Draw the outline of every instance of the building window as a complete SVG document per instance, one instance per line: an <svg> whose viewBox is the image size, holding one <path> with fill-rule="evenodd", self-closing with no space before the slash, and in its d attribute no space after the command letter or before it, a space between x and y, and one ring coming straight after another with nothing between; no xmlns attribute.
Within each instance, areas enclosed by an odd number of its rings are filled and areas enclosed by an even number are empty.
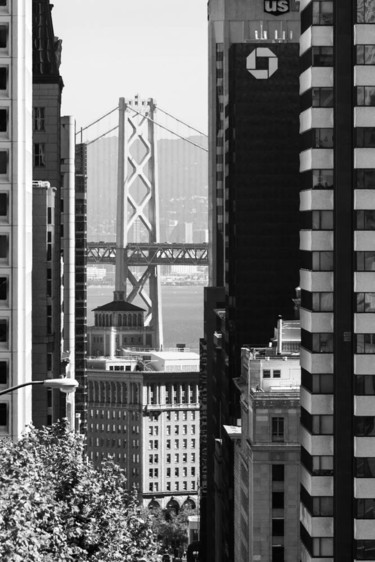
<svg viewBox="0 0 375 562"><path fill-rule="evenodd" d="M5 361L0 361L0 385L4 385L8 384L8 363Z"/></svg>
<svg viewBox="0 0 375 562"><path fill-rule="evenodd" d="M312 539L313 543L313 556L318 557L324 557L333 556L333 539L331 538L314 538Z"/></svg>
<svg viewBox="0 0 375 562"><path fill-rule="evenodd" d="M356 560L373 560L375 556L375 540L357 540L355 546L354 556Z"/></svg>
<svg viewBox="0 0 375 562"><path fill-rule="evenodd" d="M312 187L315 189L333 189L333 170L316 169L312 171Z"/></svg>
<svg viewBox="0 0 375 562"><path fill-rule="evenodd" d="M166 448L169 449L171 448L171 440L169 439L167 440L166 441Z"/></svg>
<svg viewBox="0 0 375 562"><path fill-rule="evenodd" d="M313 503L312 507L313 511L313 516L320 516L325 517L333 515L333 497L313 497L312 499Z"/></svg>
<svg viewBox="0 0 375 562"><path fill-rule="evenodd" d="M8 82L8 68L6 67L0 67L0 90L7 90Z"/></svg>
<svg viewBox="0 0 375 562"><path fill-rule="evenodd" d="M45 108L43 107L34 107L33 114L34 120L33 118L34 131L44 131L45 129Z"/></svg>
<svg viewBox="0 0 375 562"><path fill-rule="evenodd" d="M166 456L166 461L167 463L171 463L171 454L168 453Z"/></svg>
<svg viewBox="0 0 375 562"><path fill-rule="evenodd" d="M312 415L311 418L312 424L311 428L314 435L333 435L333 415Z"/></svg>
<svg viewBox="0 0 375 562"><path fill-rule="evenodd" d="M273 378L281 378L281 370L273 370Z"/></svg>
<svg viewBox="0 0 375 562"><path fill-rule="evenodd" d="M7 428L8 424L8 408L7 404L0 404L0 426L2 429Z"/></svg>
<svg viewBox="0 0 375 562"><path fill-rule="evenodd" d="M272 508L275 509L283 509L284 507L284 492L272 492Z"/></svg>
<svg viewBox="0 0 375 562"><path fill-rule="evenodd" d="M355 517L358 519L375 519L375 499L364 499L355 499L355 507L356 513Z"/></svg>
<svg viewBox="0 0 375 562"><path fill-rule="evenodd" d="M333 475L333 456L312 456L312 474L315 476L329 476Z"/></svg>
<svg viewBox="0 0 375 562"><path fill-rule="evenodd" d="M272 427L272 441L276 442L280 442L284 441L284 418L282 417L272 417L271 423Z"/></svg>
<svg viewBox="0 0 375 562"><path fill-rule="evenodd" d="M312 211L312 230L333 230L333 211Z"/></svg>
<svg viewBox="0 0 375 562"><path fill-rule="evenodd" d="M263 370L263 378L270 378L271 376L271 371L269 370Z"/></svg>
<svg viewBox="0 0 375 562"><path fill-rule="evenodd" d="M273 464L272 467L272 481L276 482L277 481L284 481L285 469L284 465L282 464Z"/></svg>
<svg viewBox="0 0 375 562"><path fill-rule="evenodd" d="M312 334L312 352L317 353L333 353L333 333L318 333L316 334Z"/></svg>
<svg viewBox="0 0 375 562"><path fill-rule="evenodd" d="M375 293L356 293L356 312L375 312Z"/></svg>
<svg viewBox="0 0 375 562"><path fill-rule="evenodd" d="M325 47L319 46L321 47L312 47L312 65L316 67L329 67L333 66L333 47Z"/></svg>
<svg viewBox="0 0 375 562"><path fill-rule="evenodd" d="M356 65L375 65L375 45L356 45Z"/></svg>
<svg viewBox="0 0 375 562"><path fill-rule="evenodd" d="M272 536L283 536L284 534L284 519L278 518L274 518L276 519L272 519Z"/></svg>
<svg viewBox="0 0 375 562"><path fill-rule="evenodd" d="M330 251L313 251L312 254L312 267L313 271L333 271L333 258L334 254Z"/></svg>
<svg viewBox="0 0 375 562"><path fill-rule="evenodd" d="M312 88L312 107L333 107L333 88Z"/></svg>
<svg viewBox="0 0 375 562"><path fill-rule="evenodd" d="M195 439L191 439L191 447L194 448L195 448L196 444L196 440Z"/></svg>
<svg viewBox="0 0 375 562"><path fill-rule="evenodd" d="M333 296L333 292L324 292L320 293L314 292L312 295L312 311L316 312L329 311L333 311L333 303L334 305Z"/></svg>
<svg viewBox="0 0 375 562"><path fill-rule="evenodd" d="M194 463L195 463L196 459L196 455L195 453L191 453L191 462Z"/></svg>
<svg viewBox="0 0 375 562"><path fill-rule="evenodd" d="M0 301L6 301L8 297L8 278L6 277L0 277Z"/></svg>
<svg viewBox="0 0 375 562"><path fill-rule="evenodd" d="M356 106L375 106L375 86L356 86Z"/></svg>
<svg viewBox="0 0 375 562"><path fill-rule="evenodd" d="M312 130L313 134L313 148L333 148L333 128L320 128Z"/></svg>
<svg viewBox="0 0 375 562"><path fill-rule="evenodd" d="M8 216L8 194L6 193L0 193L0 217L2 217L3 218Z"/></svg>
<svg viewBox="0 0 375 562"><path fill-rule="evenodd" d="M35 143L34 146L34 166L37 167L44 167L46 166L45 153L45 144L43 143Z"/></svg>
<svg viewBox="0 0 375 562"><path fill-rule="evenodd" d="M8 173L8 151L0 151L0 174L4 175Z"/></svg>
<svg viewBox="0 0 375 562"><path fill-rule="evenodd" d="M375 252L371 252L367 251L366 252L360 251L361 252L356 252L356 267L357 271L375 271Z"/></svg>
<svg viewBox="0 0 375 562"><path fill-rule="evenodd" d="M356 334L355 337L356 342L355 353L362 354L375 354L375 334Z"/></svg>
<svg viewBox="0 0 375 562"><path fill-rule="evenodd" d="M357 169L355 172L355 189L375 189L375 170L371 169Z"/></svg>
<svg viewBox="0 0 375 562"><path fill-rule="evenodd" d="M355 390L355 394L361 396L375 396L375 375L356 375L354 378Z"/></svg>
<svg viewBox="0 0 375 562"><path fill-rule="evenodd" d="M375 478L375 457L365 457L361 458L357 457L355 459L355 478Z"/></svg>
<svg viewBox="0 0 375 562"><path fill-rule="evenodd" d="M359 230L375 230L375 211L373 210L358 210L360 211L356 211L356 228Z"/></svg>
<svg viewBox="0 0 375 562"><path fill-rule="evenodd" d="M333 25L333 1L313 1L313 25Z"/></svg>
<svg viewBox="0 0 375 562"><path fill-rule="evenodd" d="M284 562L284 547L279 545L276 545L272 546L272 562Z"/></svg>
<svg viewBox="0 0 375 562"><path fill-rule="evenodd" d="M312 382L311 389L313 394L329 394L333 393L333 374L320 374L318 375L312 375Z"/></svg>
<svg viewBox="0 0 375 562"><path fill-rule="evenodd" d="M174 441L174 448L177 449L179 448L179 441L180 440L176 439Z"/></svg>
<svg viewBox="0 0 375 562"><path fill-rule="evenodd" d="M355 129L356 139L356 146L360 148L375 148L375 127L359 127Z"/></svg>
<svg viewBox="0 0 375 562"><path fill-rule="evenodd" d="M167 491L171 491L171 482L167 482L166 485L166 487Z"/></svg>
<svg viewBox="0 0 375 562"><path fill-rule="evenodd" d="M375 23L375 0L357 0L357 23Z"/></svg>
<svg viewBox="0 0 375 562"><path fill-rule="evenodd" d="M0 132L6 132L8 128L8 110L6 109L0 109Z"/></svg>
<svg viewBox="0 0 375 562"><path fill-rule="evenodd" d="M354 424L355 436L362 437L375 436L375 416L354 416Z"/></svg>
<svg viewBox="0 0 375 562"><path fill-rule="evenodd" d="M8 341L8 320L6 319L0 319L0 342L3 343L7 343Z"/></svg>

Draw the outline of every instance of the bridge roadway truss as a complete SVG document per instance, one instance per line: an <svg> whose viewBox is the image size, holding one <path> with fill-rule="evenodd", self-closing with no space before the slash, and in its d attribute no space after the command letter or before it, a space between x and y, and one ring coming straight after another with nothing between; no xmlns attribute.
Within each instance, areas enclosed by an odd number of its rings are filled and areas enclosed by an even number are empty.
<svg viewBox="0 0 375 562"><path fill-rule="evenodd" d="M204 243L198 244L174 243L129 243L124 249L120 248L123 253L124 266L140 266L147 267L157 265L185 265L208 266L208 245ZM87 246L87 262L90 264L115 264L116 260L117 248L116 243L93 242L89 242Z"/></svg>

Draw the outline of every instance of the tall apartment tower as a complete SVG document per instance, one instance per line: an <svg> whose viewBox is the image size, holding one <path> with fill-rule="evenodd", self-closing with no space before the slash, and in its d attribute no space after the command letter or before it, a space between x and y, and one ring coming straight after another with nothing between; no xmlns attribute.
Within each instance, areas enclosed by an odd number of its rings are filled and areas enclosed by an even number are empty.
<svg viewBox="0 0 375 562"><path fill-rule="evenodd" d="M31 149L32 71L31 48L32 43L31 30L31 3L26 0L0 0L0 386L4 388L31 381L31 279L32 257L32 184ZM31 391L28 387L1 397L0 410L0 434L18 438L31 418Z"/></svg>
<svg viewBox="0 0 375 562"><path fill-rule="evenodd" d="M302 560L306 562L312 560L345 562L361 560L375 560L375 425L375 304L375 225L375 1L343 0L339 3L307 1L301 3L301 50L302 72L300 79L302 110L300 117L303 149L300 156L302 177L301 207L305 228L301 233L301 247L304 258L301 280L302 373L301 410L302 431L301 522Z"/></svg>

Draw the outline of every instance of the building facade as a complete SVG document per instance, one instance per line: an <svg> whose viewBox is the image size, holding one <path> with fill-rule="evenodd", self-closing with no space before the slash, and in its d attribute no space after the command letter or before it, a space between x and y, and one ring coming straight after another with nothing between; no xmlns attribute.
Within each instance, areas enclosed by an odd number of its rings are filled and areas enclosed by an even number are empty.
<svg viewBox="0 0 375 562"><path fill-rule="evenodd" d="M345 0L338 5L328 2L301 2L301 130L302 150L300 156L301 178L301 208L304 225L301 235L303 262L301 273L302 380L301 399L302 446L301 499L301 524L302 560L339 561L375 560L375 470L375 438L374 434L375 390L374 344L375 309L373 303L375 287L374 267L375 165L374 133L375 129L375 5L373 1Z"/></svg>
<svg viewBox="0 0 375 562"><path fill-rule="evenodd" d="M144 325L145 310L123 300L116 300L96 308L94 311L95 325L88 327L88 356L107 356L111 357L122 354L122 348L131 349L141 349L152 348L153 340L153 329L149 326Z"/></svg>
<svg viewBox="0 0 375 562"><path fill-rule="evenodd" d="M235 562L246 562L250 560L262 559L274 562L300 562L299 517L299 491L300 455L299 435L300 413L299 400L300 396L300 366L299 355L268 356L268 349L259 350L242 348L242 376L236 381L241 393L241 439L237 438L234 447L234 459L235 469L234 488L235 518L234 522Z"/></svg>
<svg viewBox="0 0 375 562"><path fill-rule="evenodd" d="M31 30L32 20L31 3L25 0L1 0L0 5L0 386L4 388L31 381L32 365L32 348L31 321L32 305L31 293L32 275L32 138L31 125L32 103L32 39ZM17 439L31 419L31 391L29 386L24 389L1 397L0 410L0 434Z"/></svg>
<svg viewBox="0 0 375 562"><path fill-rule="evenodd" d="M205 294L216 309L224 304L225 318L221 334L221 352L217 353L215 333L208 330L213 326L214 311L205 307L205 331L207 371L204 375L208 386L216 388L217 392L211 399L207 391L207 422L206 455L211 463L215 439L219 439L222 425L236 426L240 416L240 401L233 379L240 376L241 365L240 354L242 345L267 346L278 315L292 319L294 290L298 286L299 254L298 244L299 218L298 208L299 202L299 47L300 25L299 2L283 2L211 0L208 5L209 47L209 186L210 272L210 286ZM215 535L210 498L208 493L202 500L201 527L202 559L207 561L223 554L214 552ZM230 462L231 455L225 453L224 447L232 442L225 439L222 443L222 463ZM233 544L229 544L224 560L233 561ZM212 488L212 470L208 470L207 488ZM220 368L214 372L212 368L220 355ZM233 477L233 466L225 469ZM278 9L278 4L287 5L286 9ZM233 504L228 496L228 506Z"/></svg>
<svg viewBox="0 0 375 562"><path fill-rule="evenodd" d="M186 352L134 352L122 357L88 358L88 415L87 448L89 458L98 466L109 455L125 470L130 488L136 486L145 507L179 510L183 507L196 508L198 501L199 458L199 390L198 355Z"/></svg>

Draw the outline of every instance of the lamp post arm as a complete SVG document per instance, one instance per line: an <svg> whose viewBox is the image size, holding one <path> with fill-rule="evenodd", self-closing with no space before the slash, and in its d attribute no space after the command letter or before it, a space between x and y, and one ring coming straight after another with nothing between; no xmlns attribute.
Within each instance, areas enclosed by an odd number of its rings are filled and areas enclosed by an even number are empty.
<svg viewBox="0 0 375 562"><path fill-rule="evenodd" d="M0 391L0 396L11 392L23 387L31 385L40 385L44 384L45 381L31 381L12 387L10 387L4 390Z"/></svg>

